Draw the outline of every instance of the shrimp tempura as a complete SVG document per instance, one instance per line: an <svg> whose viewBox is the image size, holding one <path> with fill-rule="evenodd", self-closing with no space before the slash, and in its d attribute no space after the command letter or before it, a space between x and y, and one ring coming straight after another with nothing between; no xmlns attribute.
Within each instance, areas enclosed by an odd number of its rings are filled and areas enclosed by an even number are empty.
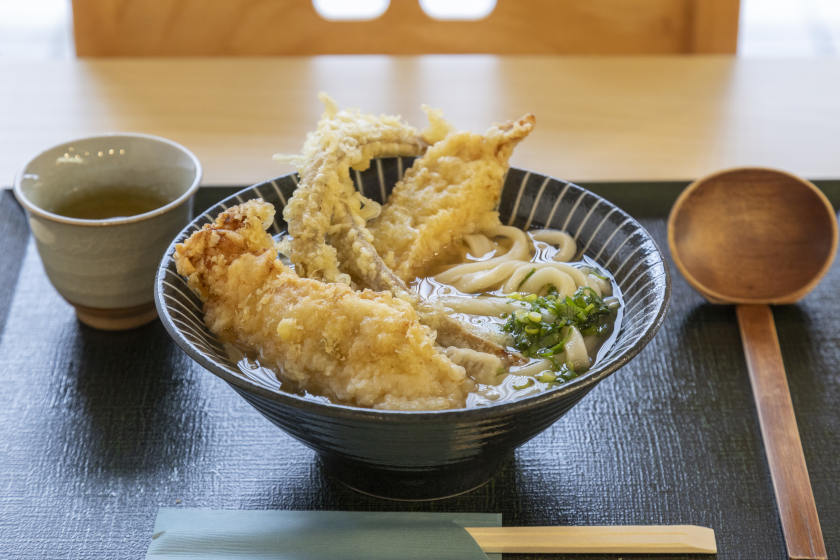
<svg viewBox="0 0 840 560"><path fill-rule="evenodd" d="M410 304L386 292L356 291L342 283L327 283L299 276L280 262L272 239L266 230L272 223L274 207L260 200L253 200L229 209L177 247L174 257L179 272L204 302L206 323L213 333L257 355L263 364L274 369L290 388L325 396L338 403L385 409L425 410L463 407L474 384L462 367L453 363L435 345L435 332L419 322L416 311Z"/></svg>
<svg viewBox="0 0 840 560"><path fill-rule="evenodd" d="M397 184L379 216L368 223L368 228L373 236L375 248L385 263L401 278L407 282L422 274L426 265L452 243L469 234L490 229L498 223L498 213L494 211L499 199L509 159L516 144L530 133L535 123L535 116L528 114L517 120L494 126L483 135L466 132L453 133L430 147L411 167Z"/></svg>
<svg viewBox="0 0 840 560"><path fill-rule="evenodd" d="M361 171L367 169L372 158L384 156L418 155L431 143L445 136L450 129L438 111L427 109L431 125L422 133L397 116L364 114L357 110L339 110L334 101L324 94L320 94L327 108L315 130L308 135L300 157L292 158L298 165L299 185L283 212L292 239L289 256L301 276L332 282L350 283L350 277L340 268L370 268L371 256L352 251L346 256L350 263L340 263L336 251L328 238L353 227L361 234L361 245L369 245L373 241L364 226L365 221L377 213L380 206L355 191L350 175L351 168Z"/></svg>

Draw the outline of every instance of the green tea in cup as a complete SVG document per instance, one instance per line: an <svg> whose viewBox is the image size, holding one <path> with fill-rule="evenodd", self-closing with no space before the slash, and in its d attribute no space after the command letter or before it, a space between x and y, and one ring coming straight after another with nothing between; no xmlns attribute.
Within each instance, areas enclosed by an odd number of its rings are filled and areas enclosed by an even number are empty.
<svg viewBox="0 0 840 560"><path fill-rule="evenodd" d="M169 140L143 134L111 134L71 141L46 150L28 162L16 179L13 192L27 212L29 222L45 271L56 290L73 306L80 321L95 328L117 330L136 327L156 319L153 297L154 274L165 250L170 242L191 219L193 197L201 178L201 165L195 156L185 148Z"/></svg>
<svg viewBox="0 0 840 560"><path fill-rule="evenodd" d="M95 220L133 216L150 212L172 201L155 191L138 186L127 185L85 192L79 195L63 201L52 210L56 214L72 218Z"/></svg>

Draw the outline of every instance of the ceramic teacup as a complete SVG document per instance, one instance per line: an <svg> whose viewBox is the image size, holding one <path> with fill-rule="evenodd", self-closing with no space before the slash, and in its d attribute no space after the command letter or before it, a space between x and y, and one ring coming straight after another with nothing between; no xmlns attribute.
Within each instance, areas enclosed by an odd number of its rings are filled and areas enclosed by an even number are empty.
<svg viewBox="0 0 840 560"><path fill-rule="evenodd" d="M168 244L191 219L193 198L201 179L202 169L199 161L188 149L167 139L143 134L109 134L65 142L42 152L29 161L15 179L14 195L26 210L31 230L48 277L61 296L75 307L79 320L92 327L110 330L130 329L156 319L153 289L155 271Z"/></svg>

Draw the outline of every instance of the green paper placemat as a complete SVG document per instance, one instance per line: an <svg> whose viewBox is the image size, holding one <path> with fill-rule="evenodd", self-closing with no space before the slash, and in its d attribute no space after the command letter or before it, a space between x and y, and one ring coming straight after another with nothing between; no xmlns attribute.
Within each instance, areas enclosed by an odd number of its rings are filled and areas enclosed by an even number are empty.
<svg viewBox="0 0 840 560"><path fill-rule="evenodd" d="M260 510L213 510L178 508L160 508L145 560L233 559L332 560L339 558L343 560L461 560L494 558L500 559L502 555L486 555L462 527L501 526L501 514L465 513L290 511Z"/></svg>

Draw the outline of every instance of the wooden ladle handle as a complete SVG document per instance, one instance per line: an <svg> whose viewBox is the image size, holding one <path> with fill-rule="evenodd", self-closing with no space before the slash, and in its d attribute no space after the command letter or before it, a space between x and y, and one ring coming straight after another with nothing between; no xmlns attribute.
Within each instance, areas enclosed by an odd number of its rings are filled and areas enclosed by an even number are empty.
<svg viewBox="0 0 840 560"><path fill-rule="evenodd" d="M771 309L766 305L738 305L736 311L762 435L789 557L795 559L825 559L827 555L795 417L779 344Z"/></svg>

